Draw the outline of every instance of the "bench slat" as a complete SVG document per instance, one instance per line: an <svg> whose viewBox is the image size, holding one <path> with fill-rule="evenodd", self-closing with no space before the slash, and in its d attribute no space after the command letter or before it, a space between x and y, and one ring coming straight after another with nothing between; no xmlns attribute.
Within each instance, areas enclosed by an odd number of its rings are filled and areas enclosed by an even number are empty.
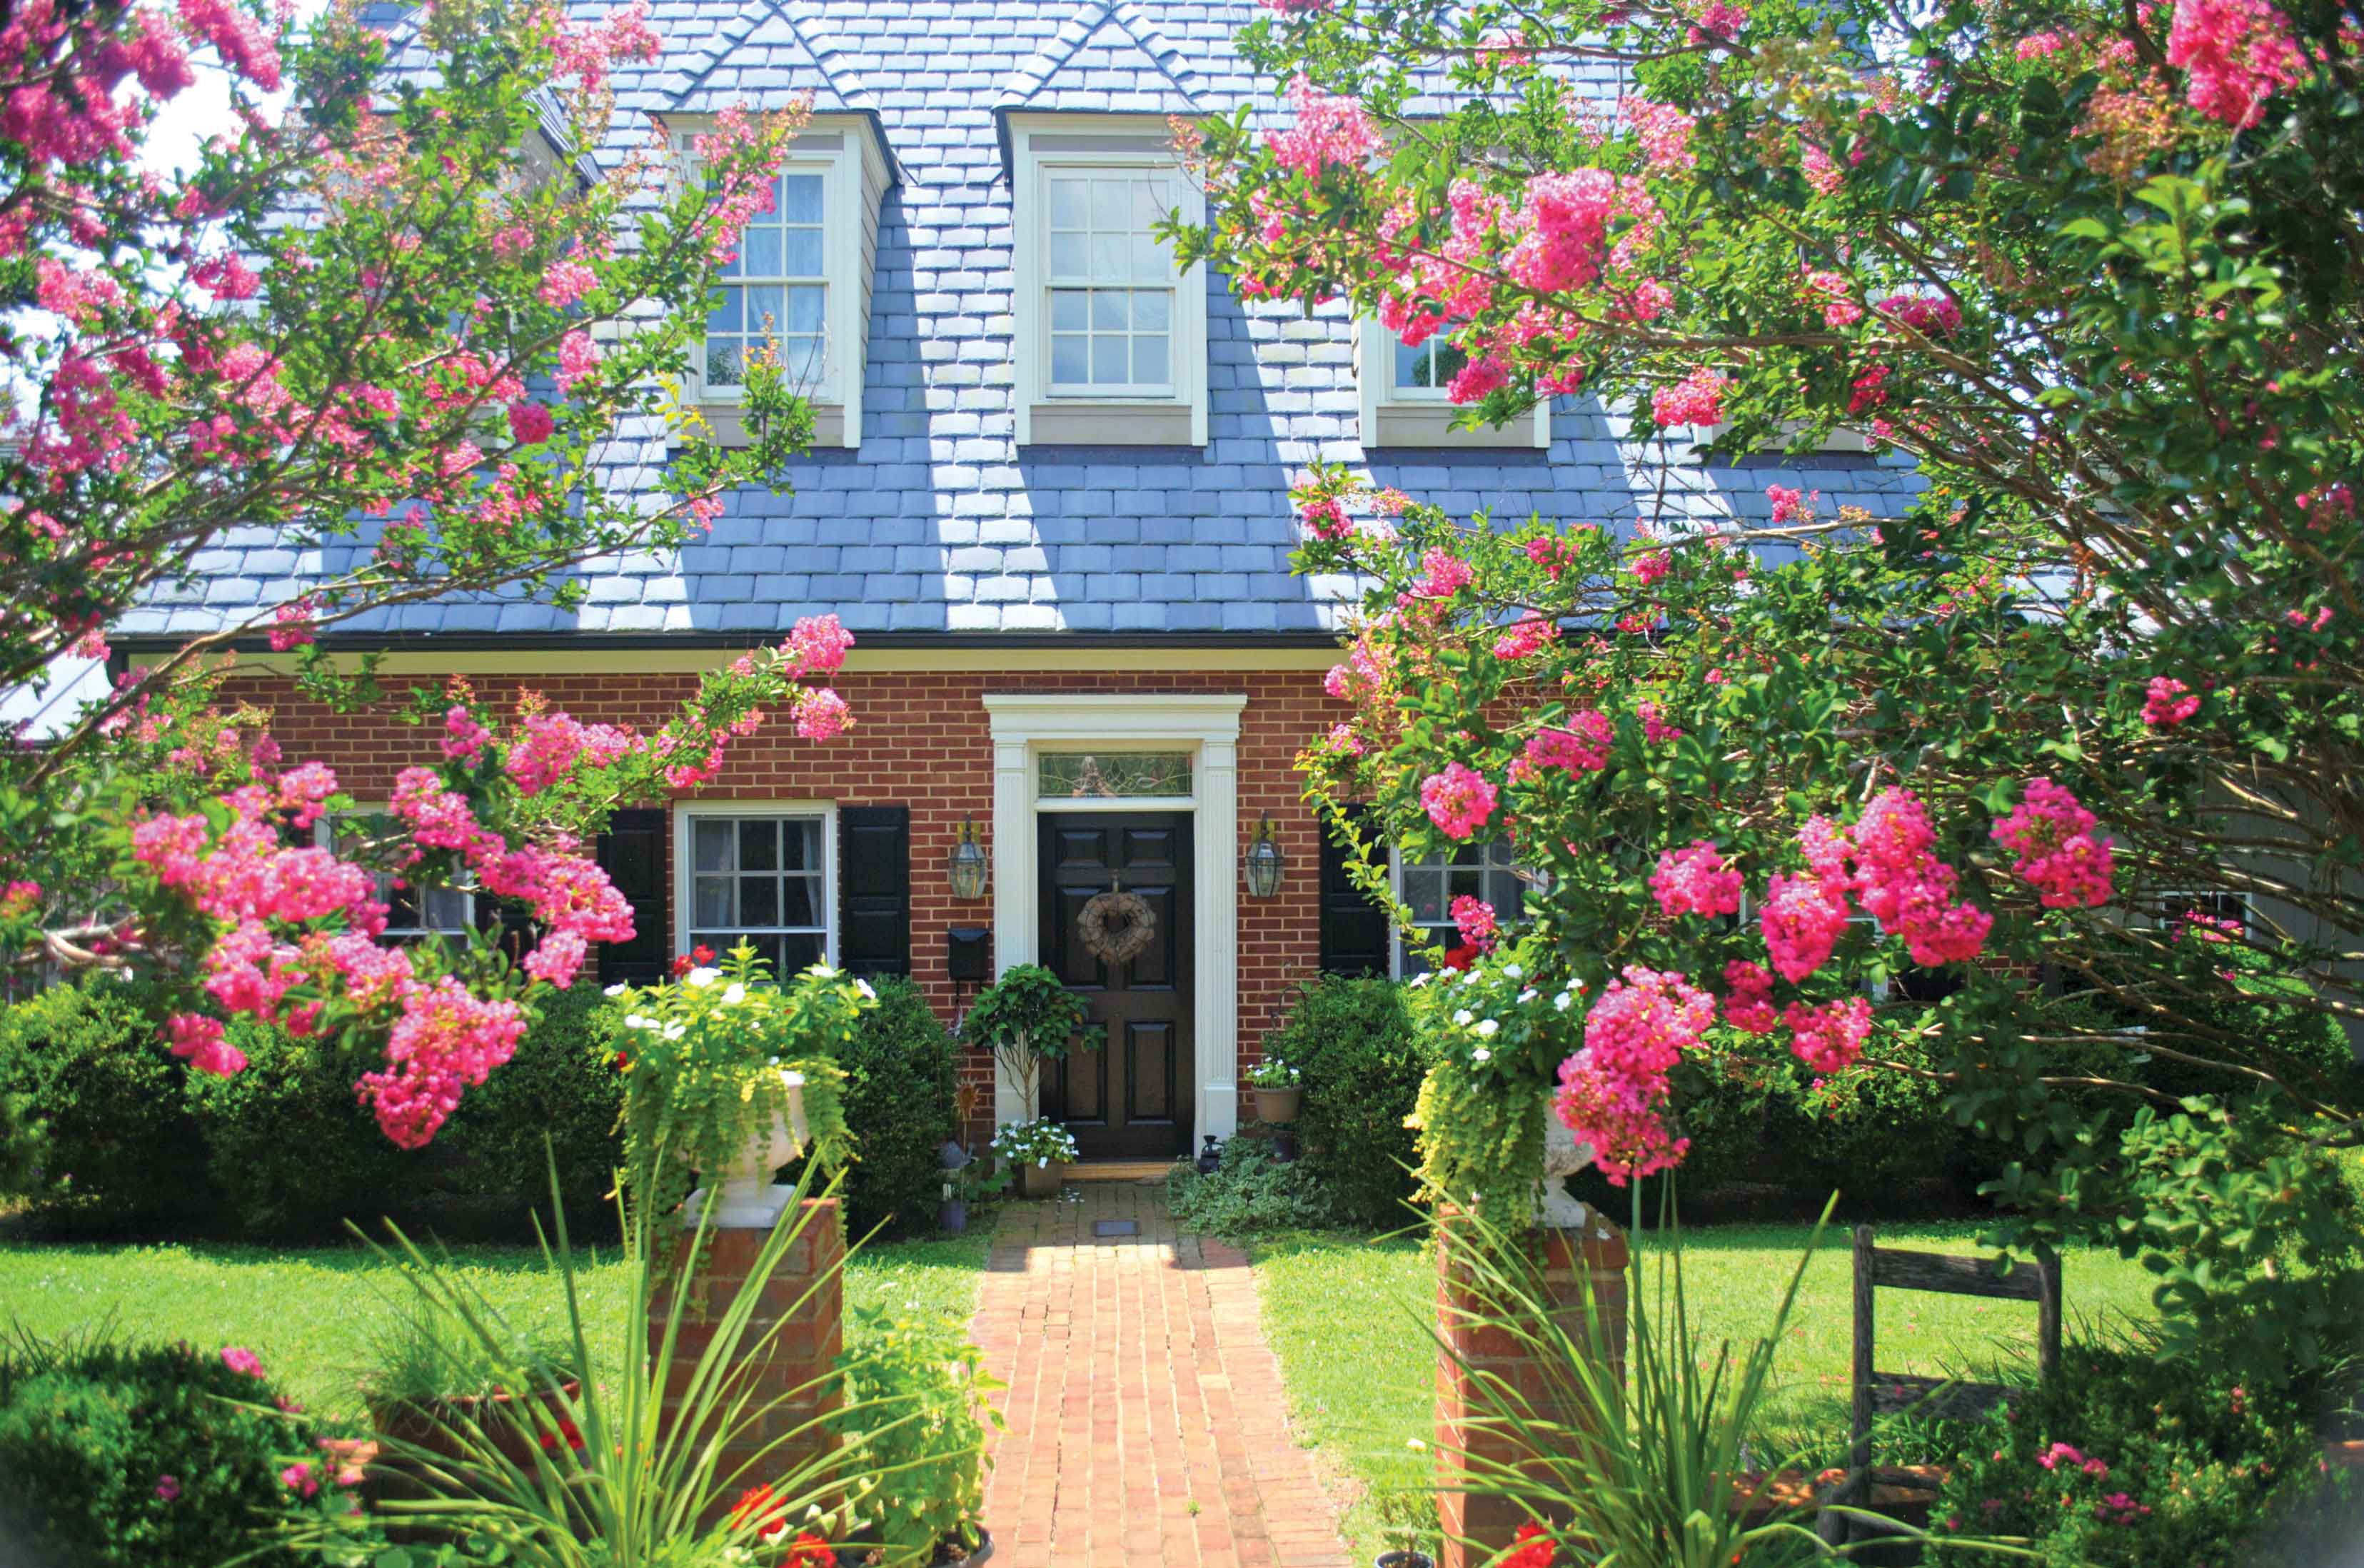
<svg viewBox="0 0 2364 1568"><path fill-rule="evenodd" d="M1869 1253L1873 1283L1879 1286L2030 1301L2042 1300L2042 1273L2029 1262L2015 1262L2008 1274L1996 1276L1990 1261L1907 1250L1875 1248Z"/></svg>

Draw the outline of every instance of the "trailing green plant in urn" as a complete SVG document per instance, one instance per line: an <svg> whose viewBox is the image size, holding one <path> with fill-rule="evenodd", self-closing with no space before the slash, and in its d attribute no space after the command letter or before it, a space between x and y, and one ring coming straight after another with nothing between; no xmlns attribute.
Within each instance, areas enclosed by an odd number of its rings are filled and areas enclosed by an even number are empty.
<svg viewBox="0 0 2364 1568"><path fill-rule="evenodd" d="M708 1183L709 1209L748 1196L737 1188L768 1186L772 1171L808 1148L825 1170L841 1167L853 1154L842 1103L843 1073L836 1059L875 999L869 985L822 963L776 984L752 947L742 945L715 965L690 966L677 980L644 988L614 987L625 1017L613 1051L625 1083L623 1184L634 1214L663 1214L687 1197L693 1171Z"/></svg>

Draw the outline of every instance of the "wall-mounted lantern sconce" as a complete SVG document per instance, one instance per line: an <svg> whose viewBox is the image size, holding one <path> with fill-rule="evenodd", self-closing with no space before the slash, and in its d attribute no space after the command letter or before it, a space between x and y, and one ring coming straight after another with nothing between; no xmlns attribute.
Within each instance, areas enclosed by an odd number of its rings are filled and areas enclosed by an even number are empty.
<svg viewBox="0 0 2364 1568"><path fill-rule="evenodd" d="M1269 815L1261 817L1251 844L1243 855L1243 865L1244 877L1250 895L1260 899L1273 897L1278 890L1285 868L1284 858L1274 837Z"/></svg>
<svg viewBox="0 0 2364 1568"><path fill-rule="evenodd" d="M972 819L965 818L958 840L948 857L948 873L953 895L959 900L974 900L983 896L988 878L988 860L977 839Z"/></svg>

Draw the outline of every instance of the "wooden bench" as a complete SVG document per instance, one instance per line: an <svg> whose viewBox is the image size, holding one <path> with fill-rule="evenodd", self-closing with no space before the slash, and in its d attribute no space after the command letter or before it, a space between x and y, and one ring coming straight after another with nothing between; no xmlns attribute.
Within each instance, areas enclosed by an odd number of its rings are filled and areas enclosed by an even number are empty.
<svg viewBox="0 0 2364 1568"><path fill-rule="evenodd" d="M2016 1392L2005 1385L1886 1373L1877 1370L1875 1357L1875 1291L1881 1287L2033 1302L2038 1308L2038 1376L2047 1380L2057 1373L2061 1351L2062 1315L2061 1268L2057 1256L2035 1264L2021 1262L1998 1275L1990 1260L1877 1247L1873 1227L1858 1226L1854 1231L1851 1442L1848 1469L1825 1499L1817 1531L1827 1543L1845 1544L1884 1533L1874 1521L1838 1511L1845 1507L1861 1507L1879 1479L1871 1462L1872 1429L1876 1417L1908 1411L1946 1419L1976 1420Z"/></svg>

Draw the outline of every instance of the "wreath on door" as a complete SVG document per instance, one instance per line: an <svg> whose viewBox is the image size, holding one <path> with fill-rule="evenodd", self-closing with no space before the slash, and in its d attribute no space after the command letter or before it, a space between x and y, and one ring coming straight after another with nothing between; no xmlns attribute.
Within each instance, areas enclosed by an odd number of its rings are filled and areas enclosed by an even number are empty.
<svg viewBox="0 0 2364 1568"><path fill-rule="evenodd" d="M1156 921L1153 908L1139 894L1112 888L1087 900L1076 919L1079 939L1085 950L1098 959L1112 965L1121 965L1144 951L1154 938Z"/></svg>

